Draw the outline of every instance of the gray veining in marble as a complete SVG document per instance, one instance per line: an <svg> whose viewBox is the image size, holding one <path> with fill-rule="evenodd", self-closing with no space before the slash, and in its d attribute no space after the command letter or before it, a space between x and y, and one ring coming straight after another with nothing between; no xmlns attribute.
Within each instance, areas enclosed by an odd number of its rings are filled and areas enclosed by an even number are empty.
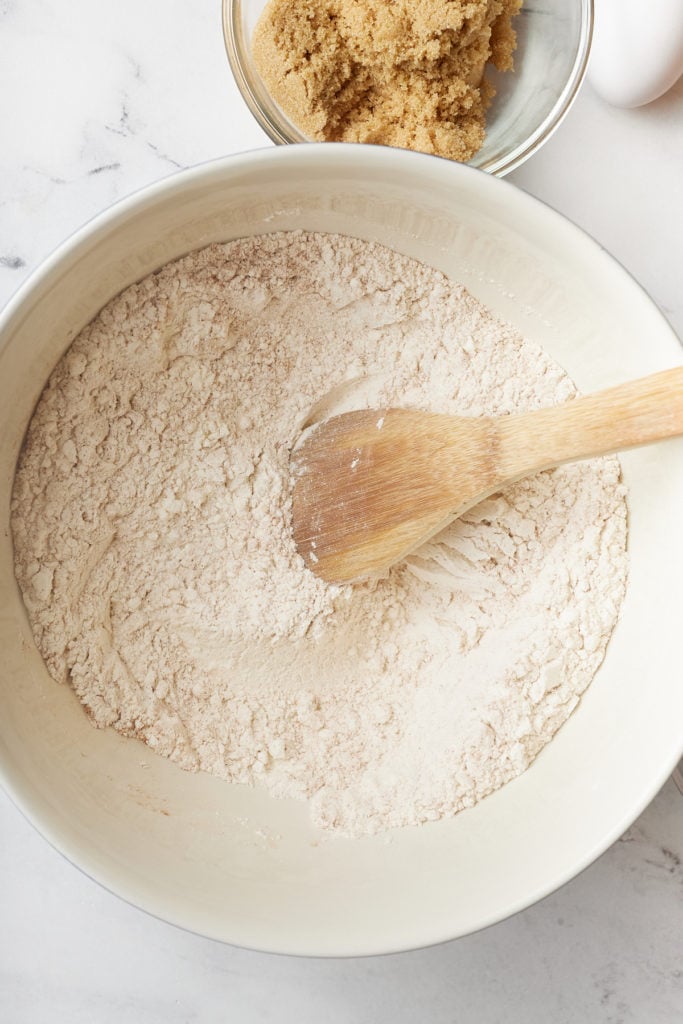
<svg viewBox="0 0 683 1024"><path fill-rule="evenodd" d="M310 961L273 957L221 946L154 920L99 888L50 848L3 795L0 799L0 1022L68 1024L228 1022L433 1022L439 1024L674 1024L683 1017L683 799L671 780L625 835L589 869L537 906L485 932L429 950L369 960ZM0 303L4 302L49 251L82 223L120 197L179 168L228 153L269 144L239 97L226 63L221 34L219 0L116 0L0 0ZM618 257L648 289L679 333L683 335L683 82L650 108L629 112L609 109L586 86L567 120L548 144L513 180L575 220Z"/></svg>

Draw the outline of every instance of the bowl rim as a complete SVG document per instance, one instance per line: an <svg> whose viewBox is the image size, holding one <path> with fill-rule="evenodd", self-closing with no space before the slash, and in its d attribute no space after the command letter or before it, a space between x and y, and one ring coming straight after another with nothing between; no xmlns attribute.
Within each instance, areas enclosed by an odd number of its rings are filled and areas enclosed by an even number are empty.
<svg viewBox="0 0 683 1024"><path fill-rule="evenodd" d="M589 234L564 215L509 182L494 182L489 175L438 157L384 147L321 143L303 147L265 148L211 160L171 174L161 180L142 187L92 217L55 248L30 274L0 311L0 353L4 345L3 333L18 318L32 293L49 277L64 259L72 255L96 235L106 231L150 202L195 184L244 174L265 163L279 163L284 170L302 160L314 163L328 158L333 145L337 162L349 168L362 159L385 171L397 163L409 163L419 171L420 165L434 173L467 177L492 197L511 196L521 209L539 213L563 234L602 262L618 270L659 320L663 329L679 347L682 343L655 302L634 277ZM289 946L260 944L240 937L239 929L208 928L199 918L165 906L160 895L139 895L120 871L107 870L66 824L45 812L31 782L12 765L7 763L0 748L0 783L22 814L60 854L108 891L157 918L198 935L257 951L317 957L350 957L389 954L428 947L488 928L530 907L580 874L617 840L649 804L674 769L683 752L681 743L661 751L660 768L656 776L644 781L639 793L612 826L595 837L580 859L567 868L559 868L551 880L540 884L467 931L426 930L409 943L399 939L393 944L359 941L353 946L332 941L324 950L294 941Z"/></svg>
<svg viewBox="0 0 683 1024"><path fill-rule="evenodd" d="M591 50L594 28L594 0L578 0L581 6L581 25L576 56L569 77L546 118L529 136L507 154L483 164L469 162L472 166L498 177L503 177L519 167L551 138L575 102L585 77ZM247 64L243 57L247 44L240 24L239 13L244 0L222 0L222 24L224 44L230 68L242 98L257 122L269 138L278 145L312 143L278 108L272 101L267 109L257 96Z"/></svg>

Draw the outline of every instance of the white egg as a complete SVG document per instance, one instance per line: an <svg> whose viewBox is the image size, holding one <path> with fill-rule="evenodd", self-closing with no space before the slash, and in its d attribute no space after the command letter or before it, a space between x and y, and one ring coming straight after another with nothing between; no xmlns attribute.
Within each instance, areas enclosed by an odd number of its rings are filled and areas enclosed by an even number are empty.
<svg viewBox="0 0 683 1024"><path fill-rule="evenodd" d="M672 87L683 72L683 0L595 0L595 28L589 67L589 77L594 88L607 102L620 107L637 107L653 101Z"/></svg>

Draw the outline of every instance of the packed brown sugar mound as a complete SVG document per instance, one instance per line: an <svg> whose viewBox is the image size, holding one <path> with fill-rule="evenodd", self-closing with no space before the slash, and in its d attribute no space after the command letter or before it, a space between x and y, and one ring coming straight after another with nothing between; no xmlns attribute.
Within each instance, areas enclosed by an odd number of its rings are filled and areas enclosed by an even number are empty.
<svg viewBox="0 0 683 1024"><path fill-rule="evenodd" d="M275 101L306 136L314 140L377 143L432 153L461 161L469 160L482 145L485 133L485 115L495 90L483 75L487 61L502 71L512 70L516 36L511 23L523 0L295 0L270 0L256 27L252 46L255 63Z"/></svg>

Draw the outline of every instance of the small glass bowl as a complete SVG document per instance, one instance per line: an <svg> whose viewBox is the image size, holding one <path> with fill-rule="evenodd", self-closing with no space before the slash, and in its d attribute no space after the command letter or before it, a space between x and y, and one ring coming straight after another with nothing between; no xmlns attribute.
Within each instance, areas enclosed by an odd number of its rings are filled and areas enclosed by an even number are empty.
<svg viewBox="0 0 683 1024"><path fill-rule="evenodd" d="M487 132L484 144L469 164L499 177L519 166L549 138L564 118L577 94L585 73L593 30L593 0L526 0L515 22L518 40L514 72L499 73L489 66L486 73L498 90L487 115ZM240 91L256 120L276 144L310 142L274 102L254 64L250 43L254 28L267 0L223 0L223 30L229 62Z"/></svg>

